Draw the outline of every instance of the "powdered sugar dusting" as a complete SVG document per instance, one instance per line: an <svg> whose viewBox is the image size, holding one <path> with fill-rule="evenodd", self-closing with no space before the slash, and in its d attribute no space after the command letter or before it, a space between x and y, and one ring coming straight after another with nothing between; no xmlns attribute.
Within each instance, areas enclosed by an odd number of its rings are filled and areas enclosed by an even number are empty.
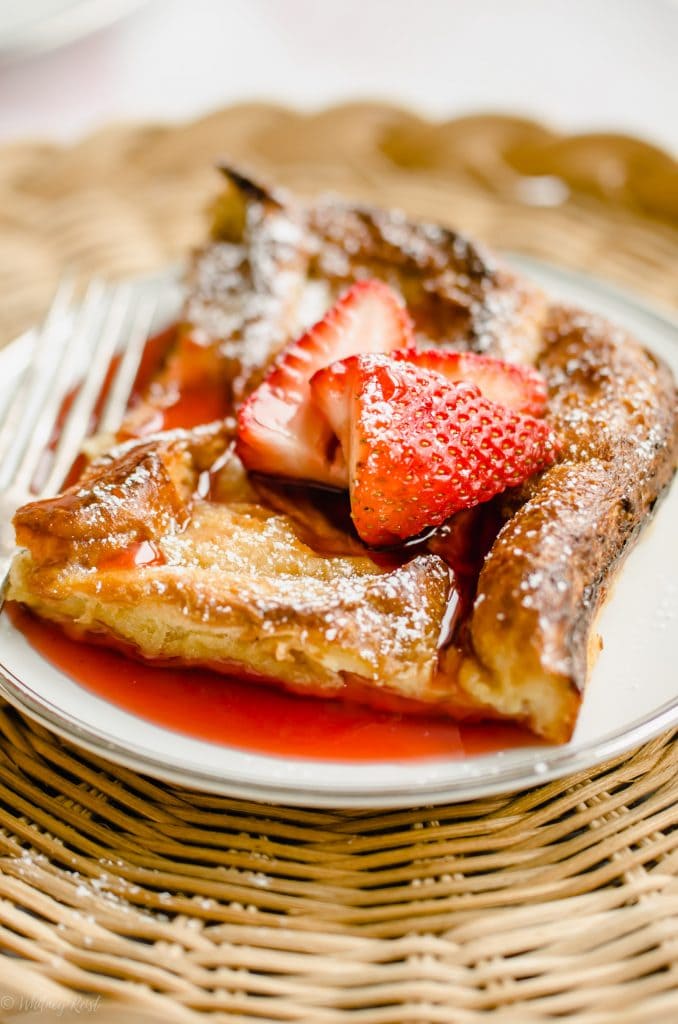
<svg viewBox="0 0 678 1024"><path fill-rule="evenodd" d="M600 583L653 505L661 485L670 479L670 451L675 442L671 383L661 367L631 339L598 316L556 308L546 335L547 349L540 368L546 374L550 390L549 416L562 443L561 460L527 490L527 502L519 506L500 532L481 576L474 629L482 629L490 616L496 630L525 631L525 640L537 651L548 670L583 683L586 675L586 643L572 641L569 629L584 629L597 606Z"/></svg>

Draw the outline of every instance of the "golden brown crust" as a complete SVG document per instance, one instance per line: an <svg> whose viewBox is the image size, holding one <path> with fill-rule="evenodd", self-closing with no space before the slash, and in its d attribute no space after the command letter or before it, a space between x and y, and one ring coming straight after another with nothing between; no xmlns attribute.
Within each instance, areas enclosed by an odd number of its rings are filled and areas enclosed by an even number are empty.
<svg viewBox="0 0 678 1024"><path fill-rule="evenodd" d="M470 349L520 363L532 363L539 349L541 324L546 310L546 300L541 291L506 268L488 252L467 237L440 225L410 222L399 212L347 206L334 203L321 203L309 212L308 221L314 253L309 273L333 284L335 289L359 277L374 276L387 281L402 293L414 321L419 341Z"/></svg>
<svg viewBox="0 0 678 1024"><path fill-rule="evenodd" d="M224 389L224 407L234 409L260 381L268 365L296 328L298 305L308 269L308 241L300 214L282 203L271 193L234 170L223 167L229 186L214 208L212 240L195 252L186 273L187 294L176 339L141 403L137 403L123 425L124 437L144 432L146 424L155 424L158 413L175 402L178 391L196 379L196 366L212 383L217 379Z"/></svg>
<svg viewBox="0 0 678 1024"><path fill-rule="evenodd" d="M574 723L589 669L590 635L594 617L618 561L647 518L673 474L678 454L678 423L675 386L667 367L605 319L557 305L550 310L543 334L544 346L538 365L549 383L549 414L564 448L560 462L505 501L511 514L485 560L469 625L470 646L477 664L467 667L468 685L519 690L548 683L562 695L569 718L551 724L547 734L566 739Z"/></svg>
<svg viewBox="0 0 678 1024"><path fill-rule="evenodd" d="M143 541L154 540L184 528L190 516L190 497L195 489L198 474L210 467L233 438L234 422L228 421L190 432L176 431L141 442L120 445L88 466L77 482L55 498L32 502L21 507L14 516L17 544L30 550L38 564L49 566L73 560L84 566L95 566L107 555Z"/></svg>
<svg viewBox="0 0 678 1024"><path fill-rule="evenodd" d="M91 473L92 489L72 490L48 503L33 503L17 513L17 528L28 550L14 560L9 596L84 634L105 635L148 659L173 659L274 679L321 696L342 690L347 675L386 689L416 699L425 694L435 673L439 637L449 592L449 573L442 559L425 553L390 571L373 562L364 551L357 555L319 555L302 540L291 519L231 493L222 502L200 499L184 483L201 468L185 436L142 443ZM84 528L97 508L112 529L105 543L93 544ZM45 516L56 516L62 526L72 519L67 548L55 549ZM154 559L139 566L124 556L140 540L153 540ZM168 470L180 459L184 478L176 487ZM148 504L146 529L140 531L138 501ZM118 497L133 510L115 515L111 507ZM122 493L118 490L122 473L128 473Z"/></svg>

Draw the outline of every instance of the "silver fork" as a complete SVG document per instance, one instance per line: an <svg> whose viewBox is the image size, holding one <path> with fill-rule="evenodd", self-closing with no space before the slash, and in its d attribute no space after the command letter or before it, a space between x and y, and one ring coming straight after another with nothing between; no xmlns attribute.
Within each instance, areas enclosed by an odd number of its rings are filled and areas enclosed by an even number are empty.
<svg viewBox="0 0 678 1024"><path fill-rule="evenodd" d="M119 351L120 357L96 425L99 433L113 433L120 424L126 408L155 311L156 301L138 297L129 285L107 287L97 280L90 285L82 304L74 306L72 281L62 283L40 328L35 331L30 357L0 415L0 605L3 599L15 546L11 518L20 504L57 493L94 424L94 416L111 359ZM70 394L73 398L67 408L63 405Z"/></svg>

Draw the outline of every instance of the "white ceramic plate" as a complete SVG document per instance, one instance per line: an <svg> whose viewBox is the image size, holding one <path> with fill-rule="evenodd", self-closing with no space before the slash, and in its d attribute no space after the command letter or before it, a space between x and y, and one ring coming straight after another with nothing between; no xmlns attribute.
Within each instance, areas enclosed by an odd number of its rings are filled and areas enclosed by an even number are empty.
<svg viewBox="0 0 678 1024"><path fill-rule="evenodd" d="M185 736L143 720L90 693L44 660L4 616L0 616L0 692L14 705L54 731L114 761L164 779L230 795L298 805L331 807L408 806L460 800L531 786L593 765L627 750L678 723L678 679L675 666L678 641L678 486L674 486L627 560L598 622L605 646L593 672L573 741L560 747L528 747L460 760L443 757L393 763L345 763L260 755ZM635 300L593 280L517 257L512 261L554 293L610 316L630 329L678 371L678 325ZM139 289L161 295L158 329L174 316L181 296L174 272L136 283ZM28 353L26 336L0 353L0 381L9 390Z"/></svg>

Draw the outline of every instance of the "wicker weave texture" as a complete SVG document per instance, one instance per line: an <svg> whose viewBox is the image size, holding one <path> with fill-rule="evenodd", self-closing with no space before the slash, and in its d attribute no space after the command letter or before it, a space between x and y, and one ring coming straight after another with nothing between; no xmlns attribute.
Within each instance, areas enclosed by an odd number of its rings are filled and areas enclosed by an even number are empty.
<svg viewBox="0 0 678 1024"><path fill-rule="evenodd" d="M665 737L612 764L520 794L437 808L386 812L315 812L236 801L167 786L82 753L4 706L0 713L0 1020L132 1021L307 1022L317 1024L532 1024L664 1024L678 1020L678 738ZM635 141L613 138L564 139L525 121L481 117L436 127L390 107L352 106L309 118L260 106L235 108L182 128L113 128L66 151L38 144L5 148L0 166L0 252L1 332L6 340L38 315L64 265L114 276L163 266L201 238L203 206L219 185L208 167L225 153L309 194L326 189L403 206L411 213L458 224L494 244L591 269L669 306L678 304L678 173L670 158Z"/></svg>
<svg viewBox="0 0 678 1024"><path fill-rule="evenodd" d="M433 125L395 108L365 104L340 107L309 117L265 105L236 106L194 123L172 127L107 128L70 149L37 143L5 146L0 163L0 340L7 340L31 324L48 302L65 266L86 277L99 273L115 277L156 269L183 256L204 234L204 207L220 185L212 167L221 156L246 164L307 195L327 190L405 208L414 215L448 222L497 246L550 257L570 266L593 269L666 304L678 305L678 282L674 273L678 232L678 164L667 155L642 142L620 136L563 137L531 122L489 115Z"/></svg>

